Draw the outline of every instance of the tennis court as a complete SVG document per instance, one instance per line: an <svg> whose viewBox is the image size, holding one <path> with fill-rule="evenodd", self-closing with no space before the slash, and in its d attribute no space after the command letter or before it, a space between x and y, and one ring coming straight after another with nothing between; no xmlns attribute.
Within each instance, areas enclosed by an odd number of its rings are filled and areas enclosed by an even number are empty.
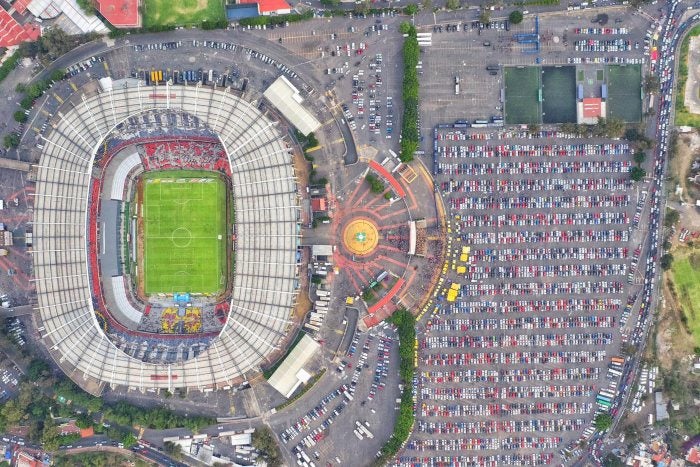
<svg viewBox="0 0 700 467"><path fill-rule="evenodd" d="M542 68L542 90L543 100L542 105L543 113L542 117L543 123L549 124L556 123L576 123L577 119L576 104L576 69L572 66L550 66Z"/></svg>
<svg viewBox="0 0 700 467"><path fill-rule="evenodd" d="M626 122L641 122L642 110L641 85L642 80L641 65L608 65L606 69L608 91L607 106L607 116L619 118Z"/></svg>
<svg viewBox="0 0 700 467"><path fill-rule="evenodd" d="M540 86L540 67L504 67L505 99L504 110L506 124L520 124L541 123L541 107L539 98Z"/></svg>
<svg viewBox="0 0 700 467"><path fill-rule="evenodd" d="M144 179L142 213L144 250L144 288L146 294L183 292L212 294L222 289L225 283L226 233L226 187L222 180L210 172L180 171L150 172Z"/></svg>

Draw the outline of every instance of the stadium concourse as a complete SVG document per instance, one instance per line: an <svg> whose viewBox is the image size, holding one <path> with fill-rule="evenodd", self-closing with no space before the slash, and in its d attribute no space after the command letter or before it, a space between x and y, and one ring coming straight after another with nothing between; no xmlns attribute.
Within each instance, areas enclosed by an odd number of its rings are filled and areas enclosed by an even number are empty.
<svg viewBox="0 0 700 467"><path fill-rule="evenodd" d="M50 130L41 143L34 204L34 277L38 298L36 318L41 336L56 362L78 385L97 395L107 385L141 390L186 388L203 390L226 389L245 380L248 373L256 371L269 354L278 350L291 327L291 313L296 301L298 282L297 256L299 207L296 178L291 161L292 150L277 122L231 91L192 86L147 88L125 81L103 90L88 86L72 96L56 113ZM197 157L186 154L190 139L193 148L211 147L224 148L225 164L218 155L205 163L207 169L230 175L235 213L233 231L235 259L231 276L230 300L209 310L190 307L179 321L167 307L163 312L172 324L182 320L185 331L199 332L202 315L214 311L222 323L220 333L203 342L197 334L183 335L186 346L199 346L199 351L164 359L159 363L149 362L135 342L157 347L166 336L141 332L119 324L106 307L103 291L115 289L124 314L138 315L124 302L122 281L100 274L100 261L94 252L112 249L125 256L122 245L105 245L100 196L118 203L123 193L112 184L127 180L125 172L151 170L158 168L189 168ZM124 148L126 154L111 177L105 177L106 155L114 155ZM134 149L141 159L140 168L134 155ZM139 311L149 315L150 305Z"/></svg>

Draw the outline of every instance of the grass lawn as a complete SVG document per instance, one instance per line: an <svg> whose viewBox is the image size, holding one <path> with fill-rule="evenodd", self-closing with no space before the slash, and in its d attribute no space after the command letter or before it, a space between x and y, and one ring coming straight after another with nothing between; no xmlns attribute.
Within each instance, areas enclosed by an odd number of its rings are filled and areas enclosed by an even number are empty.
<svg viewBox="0 0 700 467"><path fill-rule="evenodd" d="M145 0L143 16L145 27L172 25L198 25L204 21L218 21L226 18L223 0L180 0L176 1L162 0Z"/></svg>
<svg viewBox="0 0 700 467"><path fill-rule="evenodd" d="M700 24L690 30L684 39L681 45L680 56L678 68L678 75L676 81L676 88L675 125L688 126L700 128L700 115L696 114L690 113L684 104L684 97L688 74L688 61L689 43L691 38L700 35Z"/></svg>
<svg viewBox="0 0 700 467"><path fill-rule="evenodd" d="M672 266L672 276L674 287L684 315L687 321L688 328L693 335L696 346L700 346L700 251L696 250L688 254L675 254L675 258Z"/></svg>
<svg viewBox="0 0 700 467"><path fill-rule="evenodd" d="M142 212L144 251L144 285L146 294L184 292L213 294L224 288L227 238L226 229L226 186L220 178L210 172L178 171L150 172L144 181L143 207Z"/></svg>

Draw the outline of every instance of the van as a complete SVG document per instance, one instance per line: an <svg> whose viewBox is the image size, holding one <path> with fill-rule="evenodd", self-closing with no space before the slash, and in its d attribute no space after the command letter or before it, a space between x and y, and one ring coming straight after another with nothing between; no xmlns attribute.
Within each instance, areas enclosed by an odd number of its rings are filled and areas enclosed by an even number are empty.
<svg viewBox="0 0 700 467"><path fill-rule="evenodd" d="M490 41L484 41L483 44L483 46L488 47L491 45Z"/></svg>

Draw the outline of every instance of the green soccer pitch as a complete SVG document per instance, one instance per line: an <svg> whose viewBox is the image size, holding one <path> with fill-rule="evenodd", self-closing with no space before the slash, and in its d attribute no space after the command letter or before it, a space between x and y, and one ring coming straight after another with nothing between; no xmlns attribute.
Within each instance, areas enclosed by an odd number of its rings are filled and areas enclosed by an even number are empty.
<svg viewBox="0 0 700 467"><path fill-rule="evenodd" d="M144 290L146 294L163 293L194 293L215 294L225 286L227 237L226 228L226 186L220 178L210 172L177 171L173 172L151 172L144 177L142 217L143 227L143 245Z"/></svg>

